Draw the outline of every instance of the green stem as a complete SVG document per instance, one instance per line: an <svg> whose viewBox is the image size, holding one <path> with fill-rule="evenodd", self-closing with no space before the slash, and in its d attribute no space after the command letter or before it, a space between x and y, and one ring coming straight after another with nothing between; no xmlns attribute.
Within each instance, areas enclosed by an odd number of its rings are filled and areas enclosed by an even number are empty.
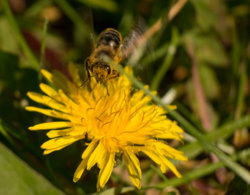
<svg viewBox="0 0 250 195"><path fill-rule="evenodd" d="M208 140L207 139L204 135L184 118L178 113L175 111L170 109L163 103L159 97L152 94L149 90L144 87L144 84L139 81L135 78L128 74L118 65L114 63L110 60L106 60L115 67L120 73L125 75L130 80L131 80L134 85L140 89L144 91L145 94L151 97L153 101L154 101L159 105L163 107L169 114L171 116L179 122L180 122L187 132L193 136L198 140L200 145L205 149L213 153L223 162L225 166L229 167L232 170L249 184L250 184L250 172L246 169L235 162L231 161L233 160L220 150Z"/></svg>
<svg viewBox="0 0 250 195"><path fill-rule="evenodd" d="M176 53L176 49L179 41L178 40L178 34L176 30L173 30L171 43L170 44L165 55L167 55L166 56L162 65L158 70L156 73L152 82L151 89L153 90L157 90L166 73L170 67L171 64L173 60Z"/></svg>
<svg viewBox="0 0 250 195"><path fill-rule="evenodd" d="M153 171L157 173L157 175L163 179L163 181L166 181L164 182L168 181L167 177L161 172L159 168L153 165L151 166L150 166Z"/></svg>
<svg viewBox="0 0 250 195"><path fill-rule="evenodd" d="M14 17L11 11L8 3L7 0L2 0L2 5L8 20L11 27L17 40L21 47L24 52L29 60L31 64L30 66L36 70L38 70L40 69L40 65L38 61L30 49L23 37L20 30L19 29Z"/></svg>
<svg viewBox="0 0 250 195"><path fill-rule="evenodd" d="M244 110L244 99L245 97L244 90L247 83L247 75L245 65L245 63L240 66L241 69L239 74L240 80L238 90L238 94L236 108L235 117L238 121L238 119L242 114Z"/></svg>
<svg viewBox="0 0 250 195"><path fill-rule="evenodd" d="M40 62L41 68L44 68L44 64L45 50L46 40L47 30L48 24L48 20L46 17L44 22L43 29L43 34L41 47L40 58Z"/></svg>

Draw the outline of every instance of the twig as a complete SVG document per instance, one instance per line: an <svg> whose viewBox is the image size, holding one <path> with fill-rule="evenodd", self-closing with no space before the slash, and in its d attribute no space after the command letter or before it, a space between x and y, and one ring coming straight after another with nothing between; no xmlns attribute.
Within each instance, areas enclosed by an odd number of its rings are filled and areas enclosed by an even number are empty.
<svg viewBox="0 0 250 195"><path fill-rule="evenodd" d="M207 131L210 131L212 129L211 120L211 119L208 112L208 108L207 101L204 94L203 89L201 85L200 77L199 76L198 65L197 58L196 60L194 53L194 49L191 40L189 40L187 39L186 43L187 51L192 62L192 76L195 92L198 104L198 108L202 123L204 127Z"/></svg>
<svg viewBox="0 0 250 195"><path fill-rule="evenodd" d="M193 45L191 41L192 40L187 39L186 43L187 51L192 62L192 76L196 98L198 103L198 108L202 123L205 129L205 130L210 131L212 130L212 125L211 118L208 111L208 106L206 98L204 94L203 87L202 89L201 81L199 76L198 65L197 59L195 58ZM216 171L216 176L220 182L222 184L226 182L226 169L223 167L217 170ZM219 158L215 155L212 152L210 155L213 162L219 162Z"/></svg>
<svg viewBox="0 0 250 195"><path fill-rule="evenodd" d="M41 68L44 68L45 52L46 39L47 31L48 24L48 20L49 19L45 18L43 28L43 34L41 47L40 56L40 64Z"/></svg>
<svg viewBox="0 0 250 195"><path fill-rule="evenodd" d="M168 21L171 21L179 12L187 2L187 0L179 0L171 9L169 12L168 17Z"/></svg>
<svg viewBox="0 0 250 195"><path fill-rule="evenodd" d="M158 19L156 23L149 28L136 42L135 45L137 46L144 45L146 41L162 28L163 24L163 19L161 18L159 19ZM187 0L179 0L170 10L167 16L168 17L168 21L170 21L178 14L185 4L186 4ZM127 50L127 55L129 55L132 51L132 49L131 48L128 52Z"/></svg>

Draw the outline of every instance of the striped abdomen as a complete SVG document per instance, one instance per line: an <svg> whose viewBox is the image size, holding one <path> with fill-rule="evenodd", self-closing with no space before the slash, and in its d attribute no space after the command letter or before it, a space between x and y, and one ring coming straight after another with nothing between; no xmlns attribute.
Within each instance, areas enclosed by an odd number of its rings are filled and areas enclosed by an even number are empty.
<svg viewBox="0 0 250 195"><path fill-rule="evenodd" d="M103 45L104 46L109 46L109 47L113 48L113 49L116 54L119 48L120 48L121 42L122 41L121 38L121 34L116 30L112 28L109 28L107 29L102 32L101 33L98 38L97 43L97 48Z"/></svg>

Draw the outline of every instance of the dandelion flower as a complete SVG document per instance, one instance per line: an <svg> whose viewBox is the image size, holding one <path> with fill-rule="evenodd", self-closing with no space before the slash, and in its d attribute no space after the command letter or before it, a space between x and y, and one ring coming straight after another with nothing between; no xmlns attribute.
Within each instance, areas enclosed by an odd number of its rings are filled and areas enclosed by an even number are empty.
<svg viewBox="0 0 250 195"><path fill-rule="evenodd" d="M29 106L25 110L41 113L61 120L38 124L29 128L31 130L49 130L47 134L50 140L42 144L41 148L44 149L44 154L48 154L55 151L60 150L73 143L80 140L85 143L86 147L81 156L82 160L76 170L72 181L77 182L80 178L85 170L89 170L96 165L100 168L97 184L98 192L106 184L110 177L118 155L122 157L132 182L139 190L140 186L141 174L142 176L138 155L143 154L147 156L160 166L161 171L165 173L168 168L178 177L182 176L168 159L187 160L183 153L169 146L165 140L169 139L182 140L182 134L183 130L175 122L168 119L164 110L158 106L151 103L150 97L145 95L143 91L133 89L131 83L126 77L122 75L116 80L109 80L106 86L96 82L94 78L91 78L91 86L81 86L82 82L79 75L79 68L73 64L69 64L69 71L74 81L71 81L59 72L55 71L51 73L45 70L41 70L43 75L55 88L41 82L40 87L45 95L33 92L28 92L28 96L34 101L45 105L50 108L41 108ZM132 74L131 68L125 67L127 73Z"/></svg>

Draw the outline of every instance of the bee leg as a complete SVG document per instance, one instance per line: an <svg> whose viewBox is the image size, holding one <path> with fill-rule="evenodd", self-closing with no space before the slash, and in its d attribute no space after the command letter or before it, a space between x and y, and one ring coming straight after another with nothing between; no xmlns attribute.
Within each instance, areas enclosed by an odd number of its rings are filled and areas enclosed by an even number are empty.
<svg viewBox="0 0 250 195"><path fill-rule="evenodd" d="M86 59L84 63L85 64L85 68L87 73L87 77L83 82L80 87L81 87L88 81L90 81L91 75L90 75L88 63L89 59Z"/></svg>
<svg viewBox="0 0 250 195"><path fill-rule="evenodd" d="M90 81L91 76L88 70L87 71L87 77L83 82L80 87L82 87L86 82Z"/></svg>

